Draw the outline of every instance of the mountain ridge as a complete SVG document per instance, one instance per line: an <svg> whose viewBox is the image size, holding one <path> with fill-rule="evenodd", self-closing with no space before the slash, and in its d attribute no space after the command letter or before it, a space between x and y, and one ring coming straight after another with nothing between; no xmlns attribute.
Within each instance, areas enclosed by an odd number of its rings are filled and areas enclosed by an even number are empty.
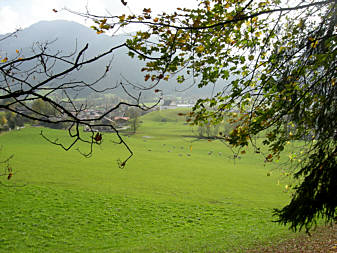
<svg viewBox="0 0 337 253"><path fill-rule="evenodd" d="M62 51L65 54L69 54L75 50L79 51L88 43L89 47L85 54L87 58L93 57L114 47L123 44L131 35L124 34L111 36L104 34L97 35L95 31L83 25L73 21L58 20L52 21L40 21L20 31L14 36L7 39L5 43L1 42L0 47L0 54L14 55L17 50L21 50L26 57L33 54L32 49L33 45L50 42L49 47L50 52ZM75 77L93 81L93 77L99 73L103 73L111 60L111 66L108 77L103 80L100 87L103 88L112 87L121 82L128 81L132 83L144 85L144 74L140 70L145 64L136 58L132 59L127 54L128 50L125 48L121 48L109 56L92 64L85 67L80 76ZM184 92L178 92L175 90L183 90L191 84L178 85L173 78L170 81L161 83L158 88L164 91L164 95L186 97L198 97L211 96L213 85L201 89L193 87ZM122 89L116 89L115 94L122 95ZM86 96L88 93L84 92L82 96Z"/></svg>

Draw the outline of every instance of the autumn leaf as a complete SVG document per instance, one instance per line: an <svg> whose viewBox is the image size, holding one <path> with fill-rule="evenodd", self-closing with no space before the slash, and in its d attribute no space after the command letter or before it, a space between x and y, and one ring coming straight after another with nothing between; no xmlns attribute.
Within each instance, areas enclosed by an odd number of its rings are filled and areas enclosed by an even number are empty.
<svg viewBox="0 0 337 253"><path fill-rule="evenodd" d="M274 155L270 154L266 157L266 161L270 162L271 161L272 161L273 156Z"/></svg>
<svg viewBox="0 0 337 253"><path fill-rule="evenodd" d="M198 27L200 24L200 20L195 20L193 24L193 27Z"/></svg>
<svg viewBox="0 0 337 253"><path fill-rule="evenodd" d="M53 9L51 10L55 13L59 12L55 9Z"/></svg>
<svg viewBox="0 0 337 253"><path fill-rule="evenodd" d="M145 13L151 13L151 8L146 9L148 8L144 8L143 11Z"/></svg>
<svg viewBox="0 0 337 253"><path fill-rule="evenodd" d="M145 32L143 33L142 33L141 37L142 39L146 39L150 38L151 35L149 33Z"/></svg>
<svg viewBox="0 0 337 253"><path fill-rule="evenodd" d="M256 37L260 37L261 36L261 32L256 32L255 35Z"/></svg>
<svg viewBox="0 0 337 253"><path fill-rule="evenodd" d="M94 138L94 140L97 142L95 143L100 143L102 140L102 134L98 133L97 132Z"/></svg>
<svg viewBox="0 0 337 253"><path fill-rule="evenodd" d="M105 26L107 19L103 19L100 24L99 26L101 29Z"/></svg>
<svg viewBox="0 0 337 253"><path fill-rule="evenodd" d="M318 44L318 40L314 41L316 42L311 43L311 47L314 48L316 48Z"/></svg>
<svg viewBox="0 0 337 253"><path fill-rule="evenodd" d="M199 53L203 52L205 48L204 47L203 45L198 45L200 46L196 47L196 52Z"/></svg>
<svg viewBox="0 0 337 253"><path fill-rule="evenodd" d="M150 76L151 75L147 74L144 79L146 81L148 81L150 77Z"/></svg>
<svg viewBox="0 0 337 253"><path fill-rule="evenodd" d="M125 20L125 14L123 14L123 15L119 17L119 21L122 22L126 21Z"/></svg>
<svg viewBox="0 0 337 253"><path fill-rule="evenodd" d="M268 2L261 2L257 5L261 8L262 7L265 7L267 3Z"/></svg>

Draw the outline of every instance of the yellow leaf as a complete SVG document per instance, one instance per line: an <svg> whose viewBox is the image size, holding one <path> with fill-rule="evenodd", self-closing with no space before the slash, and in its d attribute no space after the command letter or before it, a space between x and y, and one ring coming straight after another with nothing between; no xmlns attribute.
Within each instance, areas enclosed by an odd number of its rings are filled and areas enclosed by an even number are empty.
<svg viewBox="0 0 337 253"><path fill-rule="evenodd" d="M99 34L104 33L102 32L104 31L100 30L95 33Z"/></svg>
<svg viewBox="0 0 337 253"><path fill-rule="evenodd" d="M314 48L316 48L318 44L318 40L314 41L316 42L311 43L311 47Z"/></svg>
<svg viewBox="0 0 337 253"><path fill-rule="evenodd" d="M204 49L205 49L203 45L198 45L200 46L196 47L196 52L200 53L204 51Z"/></svg>
<svg viewBox="0 0 337 253"><path fill-rule="evenodd" d="M268 2L260 2L259 5L259 7L265 7L267 3Z"/></svg>
<svg viewBox="0 0 337 253"><path fill-rule="evenodd" d="M154 18L153 20L154 22L158 22L159 19L158 18Z"/></svg>
<svg viewBox="0 0 337 253"><path fill-rule="evenodd" d="M108 24L106 24L102 26L102 29L108 30L112 27Z"/></svg>
<svg viewBox="0 0 337 253"><path fill-rule="evenodd" d="M147 39L150 38L151 34L150 36L150 33L145 32L141 34L141 38L143 39Z"/></svg>
<svg viewBox="0 0 337 253"><path fill-rule="evenodd" d="M19 50L17 48L16 53L19 54Z"/></svg>
<svg viewBox="0 0 337 253"><path fill-rule="evenodd" d="M99 26L99 28L101 28L102 29L105 24L107 20L108 19L105 19L101 20L101 22Z"/></svg>
<svg viewBox="0 0 337 253"><path fill-rule="evenodd" d="M281 46L279 49L279 53L280 53L286 49L285 47Z"/></svg>
<svg viewBox="0 0 337 253"><path fill-rule="evenodd" d="M122 22L124 22L125 18L125 14L123 14L123 15L119 17L119 21Z"/></svg>
<svg viewBox="0 0 337 253"><path fill-rule="evenodd" d="M2 60L0 61L3 63L4 63L8 61L8 58L6 57Z"/></svg>

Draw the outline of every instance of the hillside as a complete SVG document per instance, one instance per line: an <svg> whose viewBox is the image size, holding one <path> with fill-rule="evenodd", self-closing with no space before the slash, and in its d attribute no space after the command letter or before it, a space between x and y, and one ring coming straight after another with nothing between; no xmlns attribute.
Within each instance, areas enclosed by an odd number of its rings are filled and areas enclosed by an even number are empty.
<svg viewBox="0 0 337 253"><path fill-rule="evenodd" d="M75 50L80 50L88 43L89 47L85 57L87 58L92 57L110 49L111 48L124 43L130 35L124 35L108 36L103 34L97 35L96 32L87 27L77 23L68 21L56 20L58 21L41 21L21 31L14 37L7 39L0 44L0 54L10 56L16 54L16 50L20 50L27 57L33 54L32 50L33 44L36 48L37 43L53 42L49 45L50 53L54 53L60 51L65 54L69 54ZM115 51L113 55L110 55L99 61L89 65L84 68L79 72L69 77L69 79L73 79L91 81L96 77L98 73L103 73L108 62L112 60L111 68L108 77L101 82L100 88L113 87L121 81L125 82L125 79L132 83L144 85L144 75L140 71L144 63L140 61L136 58L132 59L127 55L127 50L122 48ZM187 82L185 85L178 85L173 79L168 82L164 81L158 88L164 91L164 95L187 97L211 96L213 87L207 87L200 89L194 86L183 92L177 92L185 89L192 84ZM116 89L112 92L121 96L124 92L120 89ZM153 94L153 90L142 95L150 99ZM86 96L89 91L80 91L80 96ZM55 66L56 72L63 68L61 66Z"/></svg>
<svg viewBox="0 0 337 253"><path fill-rule="evenodd" d="M153 112L141 117L142 123L137 134L123 137L135 154L124 169L119 169L116 160L124 157L128 153L121 146L114 143L115 134L103 133L103 144L95 146L93 156L88 160L75 151L77 147L86 148L82 144L67 152L45 141L40 135L41 130L51 138L66 141L65 131L31 127L0 134L0 142L5 147L0 154L2 160L12 154L16 155L9 163L14 172L12 179L1 178L3 184L16 187L0 187L0 252L29 252L33 249L40 252L81 252L85 251L106 252L286 252L282 249L303 249L304 245L293 238L299 236L273 222L272 210L285 204L289 199L290 192L284 191L287 180L274 165L265 165L263 158L249 149L240 159L234 160L232 151L220 142L204 140L185 136L193 130L177 114L181 110L167 110ZM325 245L332 249L333 241ZM303 247L290 248L291 244ZM309 238L300 237L301 242Z"/></svg>

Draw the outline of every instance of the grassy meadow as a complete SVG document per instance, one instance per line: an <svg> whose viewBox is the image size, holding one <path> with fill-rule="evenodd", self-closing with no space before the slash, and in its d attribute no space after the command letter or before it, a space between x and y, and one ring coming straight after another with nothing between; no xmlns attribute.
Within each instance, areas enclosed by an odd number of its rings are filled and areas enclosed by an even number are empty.
<svg viewBox="0 0 337 253"><path fill-rule="evenodd" d="M113 134L103 134L103 143L95 148L93 156L87 159L74 150L66 152L44 140L39 134L41 130L51 137L66 141L64 131L33 127L0 134L0 142L3 148L0 154L1 161L13 153L14 157L10 163L16 173L10 181L3 178L2 182L10 187L0 186L0 252L244 252L248 248L257 245L272 243L276 240L293 235L285 228L273 223L272 210L287 203L289 196L281 185L276 184L280 178L278 170L273 170L271 176L266 175L274 166L265 167L263 157L249 151L234 161L232 151L219 141L199 140L190 136L195 133L191 127L184 124L183 118L177 116L177 110L150 113L142 117L142 123L136 135L124 137L135 154L124 169L118 168L116 160L124 157L128 154L123 147L113 143Z"/></svg>

